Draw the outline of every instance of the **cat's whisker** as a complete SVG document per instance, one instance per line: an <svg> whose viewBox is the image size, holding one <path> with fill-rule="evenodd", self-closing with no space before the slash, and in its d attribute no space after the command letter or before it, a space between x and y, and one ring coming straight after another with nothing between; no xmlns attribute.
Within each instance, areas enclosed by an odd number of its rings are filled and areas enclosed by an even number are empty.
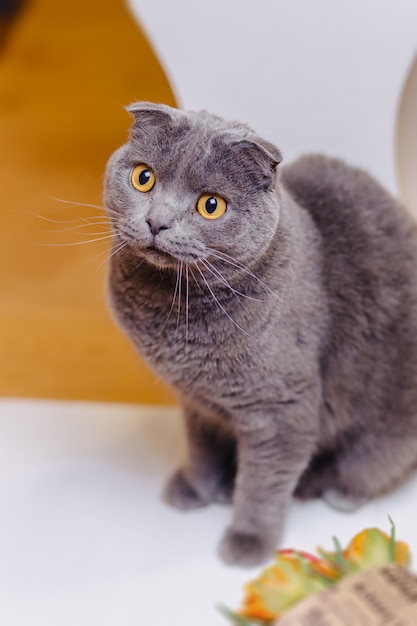
<svg viewBox="0 0 417 626"><path fill-rule="evenodd" d="M95 226L98 225L106 225L110 228L110 220L106 218L106 217L102 215L97 215L99 216L78 216L78 220L82 222L85 225Z"/></svg>
<svg viewBox="0 0 417 626"><path fill-rule="evenodd" d="M204 295L204 291L202 288L200 283L196 277L193 271L192 270L191 266L189 266L189 271L191 275L194 280L195 283L199 289L202 294ZM196 265L195 263L194 265Z"/></svg>
<svg viewBox="0 0 417 626"><path fill-rule="evenodd" d="M189 266L187 262L185 263L186 273L186 285L185 318L186 322L185 335L185 351L187 351L188 343L188 335L189 313Z"/></svg>
<svg viewBox="0 0 417 626"><path fill-rule="evenodd" d="M90 216L86 217L82 216L77 216L72 219L61 220L52 218L51 217L35 213L30 213L35 217L47 223L65 227L46 230L42 230L51 234L67 233L90 237L88 240L84 240L73 242L64 242L44 243L40 242L39 245L46 246L67 246L80 245L84 243L90 243L94 241L100 241L101 236L111 238L112 232L109 221L104 215ZM101 227L101 231L97 229Z"/></svg>
<svg viewBox="0 0 417 626"><path fill-rule="evenodd" d="M73 242L61 243L39 243L38 245L49 247L61 247L76 246L88 244L112 239L113 237L113 233L103 236L87 240Z"/></svg>
<svg viewBox="0 0 417 626"><path fill-rule="evenodd" d="M92 208L100 210L104 212L110 211L102 205L80 202L73 200L69 200L61 198L56 197L46 193L47 197L55 201L65 205L65 206L61 208L71 208L76 206L81 207Z"/></svg>
<svg viewBox="0 0 417 626"><path fill-rule="evenodd" d="M228 289L234 296L239 304L239 305L244 306L237 294L234 290L221 275L220 272L217 272L216 268L206 260L201 259L201 263L205 266L206 269L215 279L228 288Z"/></svg>
<svg viewBox="0 0 417 626"><path fill-rule="evenodd" d="M176 332L178 332L179 325L180 321L181 305L182 293L182 277L183 265L183 261L179 261L179 269L177 264L177 270L179 279L178 286L178 304L177 319L177 323Z"/></svg>
<svg viewBox="0 0 417 626"><path fill-rule="evenodd" d="M142 265L145 261L144 257L135 267L134 270L137 271ZM126 246L128 245L126 243L122 248L122 249Z"/></svg>
<svg viewBox="0 0 417 626"><path fill-rule="evenodd" d="M100 215L92 215L80 217L80 219L85 220L83 221L97 220L101 220L106 223L109 223L110 220L104 215L98 214Z"/></svg>
<svg viewBox="0 0 417 626"><path fill-rule="evenodd" d="M97 255L96 255L89 260L91 262L105 255L104 259L97 268L98 272L106 263L108 261L114 256L121 252L126 246L127 248L127 243L123 241L122 241L112 250L110 254L108 253L107 249Z"/></svg>
<svg viewBox="0 0 417 626"><path fill-rule="evenodd" d="M91 232L79 230L81 228L89 226L91 229L91 226L103 226L104 224L80 224L68 228L60 229L48 230L42 232L47 232L52 234L57 233L68 233L77 234L85 236L98 236L112 233L108 227L105 231L91 231Z"/></svg>
<svg viewBox="0 0 417 626"><path fill-rule="evenodd" d="M220 271L211 263L206 259L202 260L202 262L206 267L209 272L211 273L236 296L238 301L242 304L237 296L241 296L243 298L254 301L258 302L262 302L262 299L252 297L239 291L232 287Z"/></svg>
<svg viewBox="0 0 417 626"><path fill-rule="evenodd" d="M271 289L255 274L246 266L242 263L236 259L225 253L216 250L210 249L211 254L226 263L241 270L246 273L257 281L264 289L268 294L272 296L274 295Z"/></svg>
<svg viewBox="0 0 417 626"><path fill-rule="evenodd" d="M75 219L59 220L51 218L51 217L39 214L33 213L32 214L33 216L46 222L60 225L67 224L78 224L80 219L83 219L78 217Z"/></svg>
<svg viewBox="0 0 417 626"><path fill-rule="evenodd" d="M94 216L90 216L83 218L78 219L101 219L105 218L109 216L120 217L120 214L112 208L94 204L71 201L53 197L54 196L47 196L52 199L64 205L63 206L57 207L53 210L50 211L50 214L69 209L76 207L96 209L101 212L99 215ZM38 215L36 216L44 219L48 219L44 216ZM52 218L48 218L51 220L52 222Z"/></svg>
<svg viewBox="0 0 417 626"><path fill-rule="evenodd" d="M71 219L54 219L49 216L40 214L32 211L20 210L15 210L17 211L33 217L44 222L58 225L59 226L64 226L71 225L66 228L59 229L58 228L48 231L52 233L65 232L88 226L95 228L99 226L106 226L110 230L110 220L104 215L88 216L77 216Z"/></svg>
<svg viewBox="0 0 417 626"><path fill-rule="evenodd" d="M276 299L276 296L272 290L257 276L252 271L239 261L228 255L219 251L209 248L210 253L214 256L226 263L241 270L246 273L259 283L260 285L265 291L272 299Z"/></svg>
<svg viewBox="0 0 417 626"><path fill-rule="evenodd" d="M78 216L72 219L66 219L62 220L58 219L54 219L48 216L43 215L35 213L32 213L35 217L44 221L51 223L60 225L69 224L78 224L82 222L89 225L102 224L109 224L109 220L102 215L92 216L84 217L86 216ZM101 220L98 222L92 220L94 220Z"/></svg>
<svg viewBox="0 0 417 626"><path fill-rule="evenodd" d="M121 239L116 243L113 246L109 254L109 258L110 258L118 253L118 251L123 249L127 247L128 245L126 241Z"/></svg>
<svg viewBox="0 0 417 626"><path fill-rule="evenodd" d="M180 279L179 269L179 261L177 261L176 276L176 282L173 296L169 312L167 317L162 327L161 326L161 331L165 328L169 320L175 305L176 298Z"/></svg>
<svg viewBox="0 0 417 626"><path fill-rule="evenodd" d="M250 337L252 336L234 320L223 306L215 295L202 271L198 265L199 264L195 264L195 266L203 280L214 301L219 308L238 329L247 336Z"/></svg>

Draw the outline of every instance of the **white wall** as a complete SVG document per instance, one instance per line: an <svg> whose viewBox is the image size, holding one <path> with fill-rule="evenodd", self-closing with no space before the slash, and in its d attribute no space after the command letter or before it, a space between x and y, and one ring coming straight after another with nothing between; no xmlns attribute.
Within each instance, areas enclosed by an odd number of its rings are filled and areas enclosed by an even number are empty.
<svg viewBox="0 0 417 626"><path fill-rule="evenodd" d="M417 2L413 0L301 0L259 0L255 2L246 0L130 0L131 9L145 28L170 78L179 101L184 108L193 109L201 108L249 123L261 134L280 146L287 161L304 152L317 151L344 157L350 162L366 168L396 193L394 146L397 110L402 87L417 46Z"/></svg>

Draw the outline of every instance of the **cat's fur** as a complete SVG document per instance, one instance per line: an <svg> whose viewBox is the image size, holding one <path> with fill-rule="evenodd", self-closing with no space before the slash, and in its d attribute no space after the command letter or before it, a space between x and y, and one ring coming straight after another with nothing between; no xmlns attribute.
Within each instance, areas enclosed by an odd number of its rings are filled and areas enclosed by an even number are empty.
<svg viewBox="0 0 417 626"><path fill-rule="evenodd" d="M269 556L279 541L288 504L294 492L301 497L325 497L333 506L352 508L394 486L417 463L417 228L405 210L366 173L322 156L306 156L281 170L279 151L242 124L228 122L206 113L188 113L149 103L137 103L128 109L135 116L129 142L113 154L107 167L105 198L114 230L114 250L110 262L110 294L114 315L141 355L175 391L183 404L189 445L188 459L167 485L166 498L177 507L191 508L217 501L233 501L233 520L219 547L225 561L251 565ZM203 192L222 194L228 201L228 212L218 220L207 221L196 212L196 201ZM139 162L149 165L156 174L156 185L149 193L139 193L130 182L131 171Z"/></svg>

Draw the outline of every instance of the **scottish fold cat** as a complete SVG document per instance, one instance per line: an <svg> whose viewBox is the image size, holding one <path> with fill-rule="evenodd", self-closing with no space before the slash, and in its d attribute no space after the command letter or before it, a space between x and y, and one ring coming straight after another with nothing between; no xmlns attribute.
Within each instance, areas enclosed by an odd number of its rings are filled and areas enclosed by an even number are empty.
<svg viewBox="0 0 417 626"><path fill-rule="evenodd" d="M219 545L225 562L251 566L269 557L281 539L286 512L293 493L303 498L321 497L337 508L352 509L391 488L414 468L417 457L417 227L402 207L364 172L323 156L306 156L282 169L280 151L243 124L226 121L205 112L185 112L162 105L138 102L128 108L134 119L128 142L114 153L106 167L105 198L115 239L109 263L109 291L113 316L145 360L175 391L183 407L188 444L188 457L166 486L165 498L176 507L190 509L214 502L233 502L232 520Z"/></svg>

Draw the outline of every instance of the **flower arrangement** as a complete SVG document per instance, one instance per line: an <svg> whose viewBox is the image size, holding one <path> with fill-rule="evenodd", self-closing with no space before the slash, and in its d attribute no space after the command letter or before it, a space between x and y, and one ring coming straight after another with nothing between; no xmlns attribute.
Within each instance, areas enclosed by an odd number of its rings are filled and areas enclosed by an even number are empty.
<svg viewBox="0 0 417 626"><path fill-rule="evenodd" d="M245 596L240 609L236 613L223 607L219 610L236 626L256 626L277 624L282 616L301 601L312 594L325 590L352 574L372 568L392 563L408 566L410 562L410 554L408 544L396 540L394 524L390 518L391 531L390 536L377 528L369 528L362 531L351 540L347 547L343 550L337 538L333 536L334 551L326 551L321 548L317 549L319 556L296 550L277 550L274 563L262 571L258 578L248 583L245 588Z"/></svg>

